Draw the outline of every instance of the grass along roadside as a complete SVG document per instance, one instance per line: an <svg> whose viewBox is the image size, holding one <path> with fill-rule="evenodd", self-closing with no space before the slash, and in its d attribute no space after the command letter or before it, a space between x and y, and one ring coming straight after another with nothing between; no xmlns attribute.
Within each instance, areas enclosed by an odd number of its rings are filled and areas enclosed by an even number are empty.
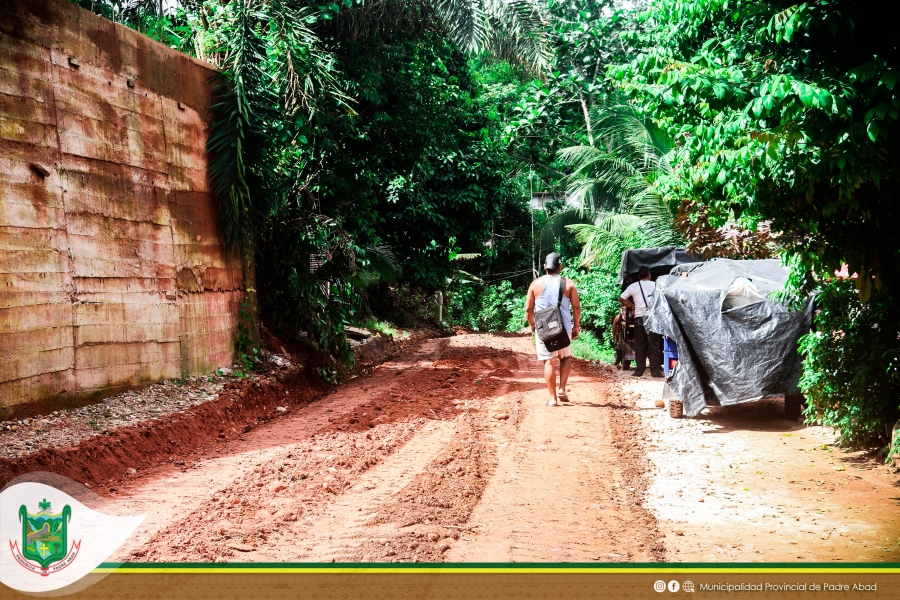
<svg viewBox="0 0 900 600"><path fill-rule="evenodd" d="M590 331L581 331L578 338L572 342L572 355L578 358L591 361L599 361L609 363L613 363L615 359L614 350L607 345L603 344L594 332Z"/></svg>
<svg viewBox="0 0 900 600"><path fill-rule="evenodd" d="M590 331L581 331L578 338L572 341L572 355L583 360L596 361L612 364L615 359L615 350L602 343L594 332ZM532 345L535 343L535 334L531 334Z"/></svg>
<svg viewBox="0 0 900 600"><path fill-rule="evenodd" d="M390 336L396 339L405 339L411 336L411 332L407 330L401 330L394 325L386 321L382 321L373 318L362 322L361 327L377 333L383 336Z"/></svg>

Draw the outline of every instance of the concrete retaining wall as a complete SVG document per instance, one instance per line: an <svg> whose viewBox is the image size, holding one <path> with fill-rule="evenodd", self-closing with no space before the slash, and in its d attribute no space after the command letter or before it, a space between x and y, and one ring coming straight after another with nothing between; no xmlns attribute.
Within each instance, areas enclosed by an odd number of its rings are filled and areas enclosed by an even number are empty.
<svg viewBox="0 0 900 600"><path fill-rule="evenodd" d="M158 380L205 372L232 363L235 327L243 294L240 261L224 252L218 233L216 208L207 183L205 148L211 67L62 0L6 0L0 19L0 418L72 403L77 404Z"/></svg>

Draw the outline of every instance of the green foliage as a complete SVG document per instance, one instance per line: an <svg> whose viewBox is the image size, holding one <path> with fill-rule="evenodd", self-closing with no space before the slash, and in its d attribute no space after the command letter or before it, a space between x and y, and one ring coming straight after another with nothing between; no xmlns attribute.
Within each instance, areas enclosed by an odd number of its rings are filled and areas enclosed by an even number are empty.
<svg viewBox="0 0 900 600"><path fill-rule="evenodd" d="M614 351L608 346L603 344L600 337L592 331L586 330L580 332L579 337L572 342L572 355L583 360L609 362L610 363L614 361Z"/></svg>
<svg viewBox="0 0 900 600"><path fill-rule="evenodd" d="M506 132L513 152L529 163L552 185L564 174L553 166L554 155L561 145L594 145L595 133L591 118L596 107L611 101L617 93L603 77L607 67L631 58L636 49L624 42L623 33L633 28L633 22L625 18L625 13L611 0L568 2L553 0L547 4L547 11L552 16L550 39L554 51L546 76L521 86L506 106Z"/></svg>
<svg viewBox="0 0 900 600"><path fill-rule="evenodd" d="M69 0L83 8L89 10L110 20L126 25L151 38L186 53L195 54L193 39L195 31L195 14L185 9L185 4L190 4L190 0L183 2L178 0L163 2L156 0Z"/></svg>
<svg viewBox="0 0 900 600"><path fill-rule="evenodd" d="M487 52L495 58L511 61L535 72L541 72L546 68L550 55L547 29L542 4L531 0L483 0L463 2L456 0L439 0L431 4L450 37L461 50L473 53Z"/></svg>
<svg viewBox="0 0 900 600"><path fill-rule="evenodd" d="M479 304L478 293L475 287L470 285L464 285L449 294L447 319L450 323L474 329L477 327Z"/></svg>
<svg viewBox="0 0 900 600"><path fill-rule="evenodd" d="M611 330L612 321L619 312L620 304L618 300L621 290L617 283L618 265L614 269L598 269L586 271L571 269L564 269L563 276L575 280L581 305L581 322L582 330L594 332L599 340L606 336L606 332Z"/></svg>
<svg viewBox="0 0 900 600"><path fill-rule="evenodd" d="M339 221L348 233L364 243L389 245L404 268L405 280L428 291L442 289L455 268L448 260L452 252L481 253L480 265L505 267L496 234L508 235L507 230L526 224L525 199L507 173L513 168L499 143L499 126L491 117L491 107L479 100L480 88L465 57L445 41L433 35L377 32L366 38L325 38L325 44L342 59L339 64L349 92L356 100L353 115L341 110L318 115L307 162L310 182L303 196L305 206ZM514 252L522 253L520 243Z"/></svg>
<svg viewBox="0 0 900 600"><path fill-rule="evenodd" d="M552 217L544 227L542 235L551 234L560 227L566 227L582 243L581 262L582 266L617 265L623 251L630 248L653 247L678 244L683 241L673 226L677 203L664 198L657 190L657 183L671 175L673 169L670 165L672 142L660 128L628 107L616 107L605 111L599 123L603 128L606 143L604 148L589 146L575 146L559 151L560 160L574 169L566 178L568 209Z"/></svg>
<svg viewBox="0 0 900 600"><path fill-rule="evenodd" d="M236 351L239 359L247 372L259 369L262 363L260 355L260 349L252 337L250 328L253 323L252 316L249 311L250 305L249 301L244 301L241 305L239 312L239 319L237 329Z"/></svg>
<svg viewBox="0 0 900 600"><path fill-rule="evenodd" d="M516 332L528 326L525 310L526 288L516 290L508 279L496 284L487 284L481 288L471 285L461 286L450 295L448 317L449 322L479 331L497 331ZM583 332L587 330L594 339L602 340L605 332L611 325L612 320L618 312L618 298L620 291L616 283L617 275L598 270L588 271L565 269L561 275L575 281L581 302L582 313L581 322Z"/></svg>
<svg viewBox="0 0 900 600"><path fill-rule="evenodd" d="M807 420L820 420L824 425L836 427L844 444L889 443L890 431L885 429L900 418L900 306L885 294L877 294L867 303L860 302L853 282L837 280L827 284L817 299L818 312L815 318L815 331L803 337L800 346L804 359L804 372L800 385L808 400Z"/></svg>
<svg viewBox="0 0 900 600"><path fill-rule="evenodd" d="M221 56L221 72L213 78L212 126L207 143L211 187L222 208L221 218L226 241L233 249L254 243L271 213L278 210L288 194L303 158L296 145L306 143L305 125L320 106L342 105L345 98L333 76L334 58L322 49L318 39L304 22L312 10L287 1L274 0L258 4L248 0L235 0L220 9L216 53Z"/></svg>
<svg viewBox="0 0 900 600"><path fill-rule="evenodd" d="M635 59L607 71L636 108L677 142L668 160L674 169L655 183L658 193L669 202L685 201L687 230L702 231L735 224L751 231L766 220L793 266L792 286L808 292L843 263L860 275L854 281L858 300L852 300L852 283L829 284L820 299L824 310L817 318L817 333L804 338L805 368L802 384L812 400L811 415L839 428L844 442L863 444L885 439L882 425L898 418L895 378L898 325L895 298L900 280L900 232L895 228L900 150L894 139L900 134L900 91L896 87L900 65L896 22L875 7L846 0L826 0L819 2L728 2L724 0L655 0L639 19L642 24L630 41L646 50Z"/></svg>
<svg viewBox="0 0 900 600"><path fill-rule="evenodd" d="M307 333L308 337L340 363L347 365L352 364L353 354L344 334L344 325L350 322L354 308L359 306L360 299L348 280L358 268L352 243L333 220L317 216L300 218L269 221L266 238L267 243L261 250L261 258L258 263L259 277L262 286L261 309L273 318L279 329L289 328ZM319 265L311 272L311 262L315 262Z"/></svg>
<svg viewBox="0 0 900 600"><path fill-rule="evenodd" d="M797 284L809 290L815 279L799 278L812 271L828 273L848 262L851 271L866 275L856 280L863 301L881 284L894 285L900 275L897 253L900 236L895 228L900 150L894 140L900 133L900 97L895 87L900 69L896 22L868 5L842 0L798 4L786 1L733 3L722 0L656 0L642 18L644 29L632 41L646 50L635 61L610 69L610 74L640 109L680 143L676 153L678 166L663 187L666 197L698 199L720 226L736 215L747 225L769 218L795 257Z"/></svg>
<svg viewBox="0 0 900 600"><path fill-rule="evenodd" d="M477 331L502 331L515 332L527 326L525 311L525 290L516 291L509 280L504 280L497 284L484 286L480 293L472 286L462 286L450 296L448 319L451 323L461 325Z"/></svg>
<svg viewBox="0 0 900 600"><path fill-rule="evenodd" d="M321 377L323 381L332 385L337 385L341 382L341 378L339 372L333 368L327 367L316 367L316 373Z"/></svg>
<svg viewBox="0 0 900 600"><path fill-rule="evenodd" d="M389 336L393 338L403 337L402 335L394 325L388 322L378 320L373 318L365 321L362 325L363 328L376 332L382 336Z"/></svg>

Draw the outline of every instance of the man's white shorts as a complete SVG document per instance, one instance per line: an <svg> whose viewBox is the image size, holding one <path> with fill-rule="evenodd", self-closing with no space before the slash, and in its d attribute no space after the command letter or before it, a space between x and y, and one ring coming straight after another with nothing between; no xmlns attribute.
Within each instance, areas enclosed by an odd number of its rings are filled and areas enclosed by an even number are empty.
<svg viewBox="0 0 900 600"><path fill-rule="evenodd" d="M555 357L564 358L571 356L571 344L568 346L557 351L548 351L543 342L535 335L535 341L538 360L545 361Z"/></svg>

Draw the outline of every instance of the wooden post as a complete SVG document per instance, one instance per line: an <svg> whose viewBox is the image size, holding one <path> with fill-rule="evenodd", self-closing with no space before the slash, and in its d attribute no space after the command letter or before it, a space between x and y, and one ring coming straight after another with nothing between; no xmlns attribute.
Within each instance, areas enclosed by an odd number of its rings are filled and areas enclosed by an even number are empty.
<svg viewBox="0 0 900 600"><path fill-rule="evenodd" d="M443 295L442 291L438 291L435 295L436 303L436 310L435 314L438 327L442 324Z"/></svg>

